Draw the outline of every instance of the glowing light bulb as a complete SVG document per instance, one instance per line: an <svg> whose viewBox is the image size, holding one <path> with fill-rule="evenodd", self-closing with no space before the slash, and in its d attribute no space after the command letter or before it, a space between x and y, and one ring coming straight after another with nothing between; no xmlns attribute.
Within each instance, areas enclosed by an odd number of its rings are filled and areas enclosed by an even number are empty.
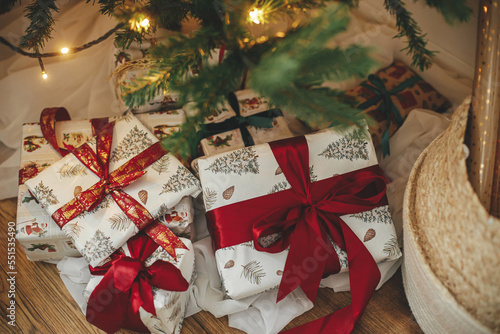
<svg viewBox="0 0 500 334"><path fill-rule="evenodd" d="M65 47L64 46L61 50L62 55L63 54L67 54L69 52L69 48Z"/></svg>
<svg viewBox="0 0 500 334"><path fill-rule="evenodd" d="M45 81L48 77L48 76L46 72L44 70L42 73L42 77Z"/></svg>
<svg viewBox="0 0 500 334"><path fill-rule="evenodd" d="M249 12L250 20L256 24L260 24L262 18L263 12L261 9L259 9L255 8Z"/></svg>
<svg viewBox="0 0 500 334"><path fill-rule="evenodd" d="M148 27L149 27L149 19L145 18L146 19L143 19L140 23L141 26L145 28Z"/></svg>

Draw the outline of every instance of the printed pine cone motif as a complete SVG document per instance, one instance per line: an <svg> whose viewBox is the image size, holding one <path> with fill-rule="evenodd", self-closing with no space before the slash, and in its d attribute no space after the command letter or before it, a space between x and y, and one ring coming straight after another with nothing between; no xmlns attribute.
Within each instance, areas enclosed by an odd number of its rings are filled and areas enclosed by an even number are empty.
<svg viewBox="0 0 500 334"><path fill-rule="evenodd" d="M138 194L139 198L143 204L146 204L148 199L148 192L145 190L140 190Z"/></svg>
<svg viewBox="0 0 500 334"><path fill-rule="evenodd" d="M368 229L364 237L364 240L362 241L366 242L372 239L376 236L376 233L374 229L370 228L371 229Z"/></svg>
<svg viewBox="0 0 500 334"><path fill-rule="evenodd" d="M76 186L74 189L74 195L75 197L80 193L82 192L82 187L80 186Z"/></svg>
<svg viewBox="0 0 500 334"><path fill-rule="evenodd" d="M229 260L225 265L224 268L227 269L232 268L234 266L234 262L233 260Z"/></svg>
<svg viewBox="0 0 500 334"><path fill-rule="evenodd" d="M278 175L283 173L281 167L278 167L275 172L275 175Z"/></svg>
<svg viewBox="0 0 500 334"><path fill-rule="evenodd" d="M222 196L225 200L229 200L232 196L234 193L234 188L236 187L232 186L228 188L223 192Z"/></svg>
<svg viewBox="0 0 500 334"><path fill-rule="evenodd" d="M283 275L283 271L281 270L277 270L276 275L281 276Z"/></svg>

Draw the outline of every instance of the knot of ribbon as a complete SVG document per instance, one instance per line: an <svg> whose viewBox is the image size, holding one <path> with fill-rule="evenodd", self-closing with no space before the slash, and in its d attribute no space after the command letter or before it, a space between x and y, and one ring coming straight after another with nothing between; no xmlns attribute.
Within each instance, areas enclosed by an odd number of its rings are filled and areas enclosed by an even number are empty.
<svg viewBox="0 0 500 334"><path fill-rule="evenodd" d="M237 115L218 123L209 123L200 125L200 129L197 133L199 140L230 130L239 128L240 129L245 146L251 146L255 144L246 126L253 126L263 128L272 128L274 118L283 115L279 109L272 109L261 112L257 114L245 117L241 115L238 101L236 96L233 92L228 95L228 100L231 107Z"/></svg>
<svg viewBox="0 0 500 334"><path fill-rule="evenodd" d="M152 286L169 291L186 291L189 285L178 268L169 262L158 260L148 267L144 266L144 261L157 249L158 245L144 233L140 233L128 241L127 245L130 252L130 257L121 252L115 252L111 257L111 261L102 266L95 268L89 266L92 275L100 275L104 277L91 294L88 302L86 315L87 320L108 333L113 333L122 328L127 328L143 332L148 331L142 322L139 315L139 307L156 316L152 290Z"/></svg>
<svg viewBox="0 0 500 334"><path fill-rule="evenodd" d="M360 84L374 93L376 96L358 105L358 109L363 110L380 102L381 102L377 109L379 111L384 114L387 121L387 127L382 136L382 142L383 156L390 155L389 134L389 128L393 118L393 116L398 127L402 125L403 119L399 111L392 101L392 96L412 86L422 79L418 76L414 76L402 82L390 90L387 90L383 80L379 77L373 74L368 76L368 81Z"/></svg>
<svg viewBox="0 0 500 334"><path fill-rule="evenodd" d="M61 228L68 222L84 211L89 211L96 207L108 193L110 194L123 212L133 221L140 231L154 220L151 214L136 200L131 196L124 192L122 189L138 179L145 174L144 168L148 166L161 157L166 153L159 142L157 142L112 172L109 172L109 163L114 123L108 123L98 134L96 140L96 152L87 144L83 144L72 152L77 159L101 179L98 182L86 190L81 192L73 199L53 213L52 217Z"/></svg>

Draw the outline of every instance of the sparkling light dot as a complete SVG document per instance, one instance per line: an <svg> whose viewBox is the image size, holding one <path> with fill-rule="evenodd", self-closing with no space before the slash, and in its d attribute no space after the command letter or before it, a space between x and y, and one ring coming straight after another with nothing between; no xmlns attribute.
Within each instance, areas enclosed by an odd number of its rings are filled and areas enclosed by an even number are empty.
<svg viewBox="0 0 500 334"><path fill-rule="evenodd" d="M42 78L46 80L48 77L47 73L46 72L42 72Z"/></svg>
<svg viewBox="0 0 500 334"><path fill-rule="evenodd" d="M62 55L63 54L67 54L69 52L69 48L65 47L64 46L61 50Z"/></svg>
<svg viewBox="0 0 500 334"><path fill-rule="evenodd" d="M255 8L249 12L249 15L252 21L256 24L260 24L259 16L260 18L262 15L262 10Z"/></svg>
<svg viewBox="0 0 500 334"><path fill-rule="evenodd" d="M140 24L143 28L144 27L148 27L149 25L149 19L146 18L144 19L140 22Z"/></svg>

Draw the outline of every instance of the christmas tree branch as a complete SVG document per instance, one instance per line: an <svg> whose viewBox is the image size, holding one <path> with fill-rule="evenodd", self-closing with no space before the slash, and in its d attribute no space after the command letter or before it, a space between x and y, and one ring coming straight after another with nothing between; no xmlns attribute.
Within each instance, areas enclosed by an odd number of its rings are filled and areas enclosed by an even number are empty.
<svg viewBox="0 0 500 334"><path fill-rule="evenodd" d="M447 22L448 24L452 24L457 21L464 22L468 21L472 13L472 9L467 5L466 0L425 0L425 3L430 7L434 8L440 12Z"/></svg>
<svg viewBox="0 0 500 334"><path fill-rule="evenodd" d="M396 25L400 33L395 37L399 38L404 36L407 37L407 46L402 50L407 50L407 54L412 55L412 66L418 68L422 71L428 68L432 63L432 57L435 53L426 48L427 44L426 35L422 33L416 22L412 17L410 12L406 9L403 1L399 0L385 0L384 4L389 13L396 16Z"/></svg>
<svg viewBox="0 0 500 334"><path fill-rule="evenodd" d="M51 38L51 34L54 29L53 28L54 20L52 16L52 11L58 12L58 8L56 4L56 0L36 0L26 7L27 12L26 17L30 20L30 24L26 30L25 35L21 38L19 46L26 49L32 49L38 54L41 47L42 49L45 43Z"/></svg>

